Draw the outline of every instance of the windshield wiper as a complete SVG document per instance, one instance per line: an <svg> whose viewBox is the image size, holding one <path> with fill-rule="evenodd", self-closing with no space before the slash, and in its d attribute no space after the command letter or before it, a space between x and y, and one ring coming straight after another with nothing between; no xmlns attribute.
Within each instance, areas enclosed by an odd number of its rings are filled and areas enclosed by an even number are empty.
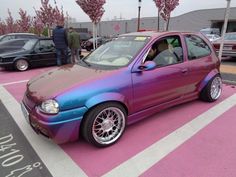
<svg viewBox="0 0 236 177"><path fill-rule="evenodd" d="M80 60L81 61L86 64L86 65L90 67L91 65L87 62L85 61L85 57L84 59Z"/></svg>

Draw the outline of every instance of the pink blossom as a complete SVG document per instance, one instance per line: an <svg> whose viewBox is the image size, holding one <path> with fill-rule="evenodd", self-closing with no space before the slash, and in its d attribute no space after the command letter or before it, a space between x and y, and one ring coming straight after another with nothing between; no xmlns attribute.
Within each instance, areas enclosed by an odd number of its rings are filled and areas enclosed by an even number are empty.
<svg viewBox="0 0 236 177"><path fill-rule="evenodd" d="M179 4L179 0L154 0L154 2L159 10L161 16L166 22L170 17L171 12L176 8L176 6L180 5Z"/></svg>
<svg viewBox="0 0 236 177"><path fill-rule="evenodd" d="M103 5L104 5L106 1L104 0L76 0L76 2L89 17L90 18L92 22L96 24L100 22L102 16L105 11L103 7Z"/></svg>
<svg viewBox="0 0 236 177"><path fill-rule="evenodd" d="M21 19L17 20L16 24L17 23L19 30L19 32L28 32L30 28L31 24L31 18L28 14L27 16L27 12L22 10L21 8L19 12L20 18Z"/></svg>

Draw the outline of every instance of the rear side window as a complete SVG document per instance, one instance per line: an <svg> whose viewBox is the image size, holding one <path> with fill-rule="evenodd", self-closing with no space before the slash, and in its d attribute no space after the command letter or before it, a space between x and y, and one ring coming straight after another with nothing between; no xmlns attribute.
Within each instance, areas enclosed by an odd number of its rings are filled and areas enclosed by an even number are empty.
<svg viewBox="0 0 236 177"><path fill-rule="evenodd" d="M3 37L1 41L1 42L10 40L15 39L15 36L11 35L10 35Z"/></svg>
<svg viewBox="0 0 236 177"><path fill-rule="evenodd" d="M197 36L193 35L186 35L185 38L188 51L188 59L191 60L192 60L200 58L207 56L211 54L211 50L207 43L204 40Z"/></svg>

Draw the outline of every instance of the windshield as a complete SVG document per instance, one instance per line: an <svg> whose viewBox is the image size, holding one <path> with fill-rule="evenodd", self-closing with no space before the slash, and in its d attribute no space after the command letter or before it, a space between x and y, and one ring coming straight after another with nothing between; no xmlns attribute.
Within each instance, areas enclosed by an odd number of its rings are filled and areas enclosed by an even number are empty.
<svg viewBox="0 0 236 177"><path fill-rule="evenodd" d="M231 33L227 34L226 32L225 36L225 40L236 40L236 32L235 34Z"/></svg>
<svg viewBox="0 0 236 177"><path fill-rule="evenodd" d="M107 66L120 67L128 65L132 60L140 49L144 46L149 39L151 37L135 36L122 36L124 37L120 37L116 40L107 43L101 46L85 58L85 62L90 64L94 64L98 65Z"/></svg>
<svg viewBox="0 0 236 177"><path fill-rule="evenodd" d="M28 50L32 49L35 44L37 40L36 39L32 39L28 41L27 41L23 47L22 46L23 49Z"/></svg>

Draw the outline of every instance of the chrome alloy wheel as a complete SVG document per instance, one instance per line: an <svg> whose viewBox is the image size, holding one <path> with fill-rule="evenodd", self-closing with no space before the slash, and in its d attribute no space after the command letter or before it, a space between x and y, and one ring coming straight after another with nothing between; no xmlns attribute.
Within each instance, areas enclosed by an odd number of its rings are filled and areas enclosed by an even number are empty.
<svg viewBox="0 0 236 177"><path fill-rule="evenodd" d="M16 63L16 69L20 71L24 71L28 69L29 65L27 61L23 59L19 59L21 60L17 60Z"/></svg>
<svg viewBox="0 0 236 177"><path fill-rule="evenodd" d="M212 81L211 85L210 94L212 99L217 100L221 94L222 90L222 81L221 77L215 77Z"/></svg>
<svg viewBox="0 0 236 177"><path fill-rule="evenodd" d="M110 144L116 141L122 134L124 130L125 126L125 116L123 112L118 108L114 107L109 107L107 108L102 110L96 117L93 123L92 133L94 138L98 143L103 144Z"/></svg>

